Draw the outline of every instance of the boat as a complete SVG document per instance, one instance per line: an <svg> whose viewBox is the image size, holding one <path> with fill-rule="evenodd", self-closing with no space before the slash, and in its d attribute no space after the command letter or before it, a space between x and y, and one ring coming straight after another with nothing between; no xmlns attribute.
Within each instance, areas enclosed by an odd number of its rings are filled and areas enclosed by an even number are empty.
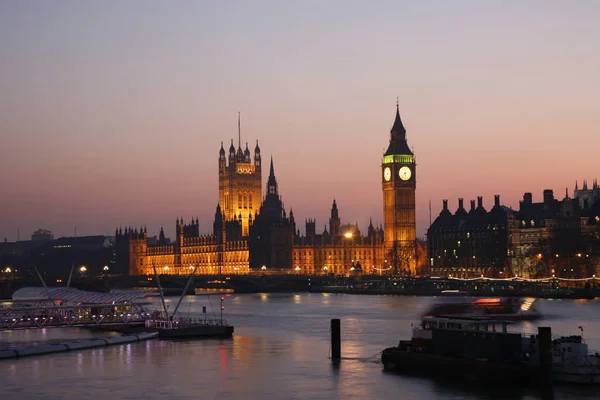
<svg viewBox="0 0 600 400"><path fill-rule="evenodd" d="M162 311L155 311L152 316L155 318L145 320L145 330L158 332L160 339L199 338L228 338L232 337L234 331L234 327L230 325L223 318L223 305L224 297L221 297L221 314L219 319L196 318L198 319L176 317L178 309L181 304L183 297L188 290L198 265L196 265L192 271L188 279L172 315L169 315L164 299L162 288L155 266L154 270L164 314Z"/></svg>
<svg viewBox="0 0 600 400"><path fill-rule="evenodd" d="M401 340L397 346L387 348L382 351L381 361L385 369L413 375L430 375L447 377L468 378L479 381L487 380L529 384L543 380L567 383L592 384L600 384L600 353L590 354L582 335L551 337L551 329L540 327L538 336L509 332L507 328L511 321L471 317L456 318L425 316L418 327L413 327L411 340ZM546 340L546 352L541 351L541 343Z"/></svg>
<svg viewBox="0 0 600 400"><path fill-rule="evenodd" d="M583 329L580 325L581 335L563 336L558 337L552 340L552 376L554 381L566 383L587 384L600 384L600 352L590 353L588 347L583 338ZM534 354L539 351L539 342L537 336L532 336L528 338L523 337L523 350L530 354ZM536 365L539 358L533 357L532 360Z"/></svg>
<svg viewBox="0 0 600 400"><path fill-rule="evenodd" d="M422 375L448 378L469 379L476 381L486 381L520 383L535 381L539 378L539 367L532 365L522 351L521 335L507 332L508 321L496 321L484 319L468 318L464 319L424 316L419 326L413 327L411 340L401 340L398 345L384 349L381 355L381 361L385 370L411 375Z"/></svg>
<svg viewBox="0 0 600 400"><path fill-rule="evenodd" d="M234 327L229 325L223 320L208 320L183 318L183 319L163 320L165 319L146 320L146 330L158 332L159 338L163 339L206 338L228 338L232 337L234 331Z"/></svg>
<svg viewBox="0 0 600 400"><path fill-rule="evenodd" d="M462 318L466 317L471 318L475 317L481 320L485 319L494 320L518 321L542 319L542 315L534 305L536 298L503 297L481 298L453 297L451 298L446 298L445 301L433 304L422 316L426 316L456 318Z"/></svg>

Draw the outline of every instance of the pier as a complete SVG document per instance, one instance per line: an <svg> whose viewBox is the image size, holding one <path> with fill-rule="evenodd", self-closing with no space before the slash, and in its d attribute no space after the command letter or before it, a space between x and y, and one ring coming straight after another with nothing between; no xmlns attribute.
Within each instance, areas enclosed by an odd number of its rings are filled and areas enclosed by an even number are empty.
<svg viewBox="0 0 600 400"><path fill-rule="evenodd" d="M129 343L153 339L158 338L158 332L144 332L137 334L114 337L100 338L96 339L65 342L54 344L43 344L35 346L20 347L0 350L0 360L30 356L49 354L79 350Z"/></svg>

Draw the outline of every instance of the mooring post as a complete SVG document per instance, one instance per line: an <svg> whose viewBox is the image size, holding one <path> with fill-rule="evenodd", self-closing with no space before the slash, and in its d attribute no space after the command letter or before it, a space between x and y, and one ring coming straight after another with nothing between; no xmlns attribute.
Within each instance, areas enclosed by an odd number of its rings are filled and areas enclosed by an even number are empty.
<svg viewBox="0 0 600 400"><path fill-rule="evenodd" d="M341 328L340 319L331 319L331 356L332 360L337 361L341 360Z"/></svg>
<svg viewBox="0 0 600 400"><path fill-rule="evenodd" d="M543 380L551 380L552 372L552 346L551 327L538 327L539 358L541 375Z"/></svg>

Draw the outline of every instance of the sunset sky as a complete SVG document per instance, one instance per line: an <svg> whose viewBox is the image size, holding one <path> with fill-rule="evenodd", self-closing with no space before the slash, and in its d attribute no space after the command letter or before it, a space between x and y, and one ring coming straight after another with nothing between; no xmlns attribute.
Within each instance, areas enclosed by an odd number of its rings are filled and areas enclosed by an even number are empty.
<svg viewBox="0 0 600 400"><path fill-rule="evenodd" d="M578 181L600 177L600 2L593 0L464 1L259 1L22 1L0 1L0 240L28 239L35 229L48 228L58 236L80 235L113 234L116 226L147 226L149 235L157 234L161 226L173 238L176 217L199 217L202 231L210 231L218 198L217 162L220 143L237 137L237 112L241 112L242 140L252 146L258 138L264 158L273 156L279 187L287 211L291 206L303 232L305 218L316 218L319 232L327 221L334 197L337 201L343 223L356 222L365 233L369 218L382 223L381 161L394 117L397 96L408 139L417 157L417 234L423 237L429 222L428 201L435 219L446 197L453 212L460 196L468 202L481 194L488 209L493 203L493 194L500 194L502 203L516 208L524 191L534 192L534 201L540 201L543 189L551 188L559 198Z"/></svg>

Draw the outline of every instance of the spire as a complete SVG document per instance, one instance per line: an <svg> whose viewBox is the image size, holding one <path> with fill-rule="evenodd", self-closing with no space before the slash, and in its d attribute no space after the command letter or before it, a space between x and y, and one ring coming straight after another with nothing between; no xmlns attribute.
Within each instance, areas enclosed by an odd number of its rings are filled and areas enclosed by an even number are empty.
<svg viewBox="0 0 600 400"><path fill-rule="evenodd" d="M268 178L267 187L267 196L270 195L277 195L278 193L277 188L277 184L274 172L273 158L271 155L270 169L270 173Z"/></svg>
<svg viewBox="0 0 600 400"><path fill-rule="evenodd" d="M397 110L394 123L392 129L391 127L390 133L395 134L404 134L407 132L406 131L401 120L399 112L399 101L397 98Z"/></svg>
<svg viewBox="0 0 600 400"><path fill-rule="evenodd" d="M383 156L394 155L406 155L411 156L414 154L409 147L406 140L406 131L401 120L399 112L399 104L397 101L397 108L394 123L390 131L390 142L388 148Z"/></svg>
<svg viewBox="0 0 600 400"><path fill-rule="evenodd" d="M240 113L238 110L238 147L241 148L241 122Z"/></svg>

